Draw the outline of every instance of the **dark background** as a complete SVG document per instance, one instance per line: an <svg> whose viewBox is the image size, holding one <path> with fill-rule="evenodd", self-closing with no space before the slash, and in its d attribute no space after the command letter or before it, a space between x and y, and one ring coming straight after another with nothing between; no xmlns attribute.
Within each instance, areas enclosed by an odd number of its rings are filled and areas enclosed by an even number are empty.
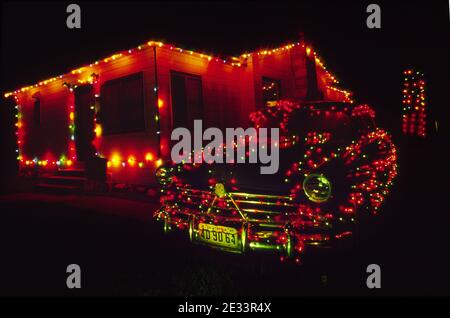
<svg viewBox="0 0 450 318"><path fill-rule="evenodd" d="M354 2L316 2L309 4L298 2L245 2L195 2L189 3L165 2L161 3L131 2L79 2L82 14L82 29L70 29L66 27L66 7L70 2L24 3L5 3L2 8L2 32L1 36L2 68L2 91L9 90L63 73L76 67L84 65L117 51L134 47L151 39L156 39L174 43L186 48L223 55L236 55L259 48L275 47L298 39L298 33L302 31L313 44L331 71L337 75L343 86L355 92L358 101L371 103L387 112L397 114L400 108L393 104L399 98L403 70L408 66L424 71L429 81L430 94L439 94L438 89L444 86L449 68L448 50L449 28L448 1L398 1L386 3L376 1L381 5L382 29L367 29L366 22L368 1ZM439 106L429 108L438 114Z"/></svg>
<svg viewBox="0 0 450 318"><path fill-rule="evenodd" d="M328 68L340 80L342 87L354 91L356 102L369 104L376 110L378 124L392 133L399 148L399 176L393 191L383 210L389 217L380 235L383 239L373 256L367 254L365 259L388 264L388 278L398 284L398 289L387 290L386 294L448 294L448 212L447 184L449 145L448 139L449 75L449 12L448 1L394 1L328 2L316 1L312 4L280 1L257 2L151 3L113 2L87 3L77 2L81 7L81 30L67 28L65 8L70 2L30 3L4 3L2 7L1 46L1 92L13 90L68 71L118 51L131 48L152 39L176 44L180 47L224 56L236 55L259 48L271 48L297 40L299 32L304 32ZM423 140L401 136L401 107L403 71L410 67L423 71L427 82L428 112L428 137ZM1 107L2 181L8 188L7 175L14 175L15 159L14 117L12 107ZM381 5L382 30L366 28L366 6L373 2ZM9 207L11 215L23 213L25 222L28 207L24 204ZM288 289L286 294L297 295L296 288ZM343 282L336 287L338 291L347 284ZM436 119L439 124L439 132L434 129ZM33 226L27 223L25 229Z"/></svg>

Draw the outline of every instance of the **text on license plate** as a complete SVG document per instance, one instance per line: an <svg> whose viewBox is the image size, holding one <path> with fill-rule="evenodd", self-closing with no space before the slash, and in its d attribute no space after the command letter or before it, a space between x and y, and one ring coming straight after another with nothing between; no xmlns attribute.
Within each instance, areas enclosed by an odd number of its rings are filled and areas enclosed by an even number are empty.
<svg viewBox="0 0 450 318"><path fill-rule="evenodd" d="M203 241L211 243L217 245L228 247L234 247L234 248L238 246L237 234L237 230L234 228L203 223L200 223L199 226L198 238Z"/></svg>

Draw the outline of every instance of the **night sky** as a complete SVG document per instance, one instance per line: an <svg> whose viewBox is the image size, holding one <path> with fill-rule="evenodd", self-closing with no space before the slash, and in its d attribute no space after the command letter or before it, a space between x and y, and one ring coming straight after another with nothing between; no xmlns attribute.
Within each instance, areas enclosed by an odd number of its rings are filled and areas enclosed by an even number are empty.
<svg viewBox="0 0 450 318"><path fill-rule="evenodd" d="M327 66L341 82L342 87L353 91L358 102L371 104L378 113L378 119L382 126L389 127L394 134L400 130L402 72L408 66L424 71L428 84L430 122L437 118L442 121L448 104L447 94L449 62L449 10L447 1L375 2L381 5L382 19L382 30L367 29L365 21L367 16L366 7L370 2L315 2L311 4L296 2L262 2L240 2L146 3L142 2L86 3L80 2L82 17L82 29L70 29L66 27L66 7L70 2L30 3L4 3L2 9L1 57L2 65L2 92L7 91L63 73L123 49L128 49L152 39L173 43L185 48L226 56L235 55L258 48L274 47L297 40L299 32L304 32L306 37L315 47Z"/></svg>

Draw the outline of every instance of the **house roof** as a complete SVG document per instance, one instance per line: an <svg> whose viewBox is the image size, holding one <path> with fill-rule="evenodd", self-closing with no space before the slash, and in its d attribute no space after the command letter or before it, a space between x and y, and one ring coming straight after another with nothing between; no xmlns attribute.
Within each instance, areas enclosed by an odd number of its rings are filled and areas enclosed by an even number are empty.
<svg viewBox="0 0 450 318"><path fill-rule="evenodd" d="M253 55L264 56L273 54L282 51L286 51L292 48L300 45L305 46L305 44L301 42L292 43L271 49L264 49L242 54L238 57L232 57L223 58L207 54L184 49L172 44L169 44L158 41L148 41L148 42L131 49L118 52L108 57L96 61L88 65L83 66L64 74L47 79L31 85L25 86L9 92L4 93L4 97L7 98L10 96L25 92L31 89L46 85L74 74L80 74L88 69L98 65L101 63L107 63L119 59L124 56L132 55L148 47L164 47L174 51L197 56L213 62L228 64L234 67L243 67L242 61ZM308 54L312 53L315 57L316 62L326 73L331 83L338 84L338 80L329 72L314 50L308 45L306 48ZM330 86L331 89L350 95L350 92Z"/></svg>

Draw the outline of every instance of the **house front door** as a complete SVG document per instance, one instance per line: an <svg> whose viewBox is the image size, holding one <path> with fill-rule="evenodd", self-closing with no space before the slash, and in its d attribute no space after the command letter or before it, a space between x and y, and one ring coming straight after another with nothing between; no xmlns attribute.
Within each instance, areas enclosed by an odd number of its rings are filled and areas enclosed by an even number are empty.
<svg viewBox="0 0 450 318"><path fill-rule="evenodd" d="M95 136L94 127L94 116L95 112L93 108L95 101L93 86L91 85L83 85L77 87L74 92L75 100L75 117L74 121L75 125L74 133L75 141L75 145L77 160L84 162L95 156L95 148L92 143Z"/></svg>

